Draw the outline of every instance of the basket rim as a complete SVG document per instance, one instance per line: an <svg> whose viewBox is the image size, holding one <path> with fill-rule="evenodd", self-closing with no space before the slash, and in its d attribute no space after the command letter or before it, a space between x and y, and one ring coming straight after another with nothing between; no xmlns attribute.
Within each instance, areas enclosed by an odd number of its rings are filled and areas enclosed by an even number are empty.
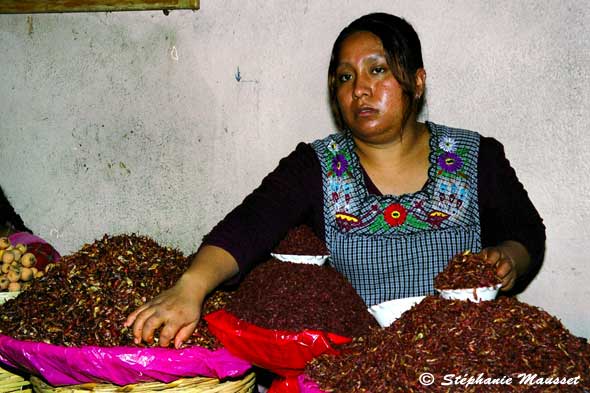
<svg viewBox="0 0 590 393"><path fill-rule="evenodd" d="M30 382L34 388L35 392L44 393L56 392L73 393L94 391L99 392L151 392L156 391L171 392L216 393L234 393L251 392L255 382L255 374L253 371L246 374L240 379L227 379L220 380L216 378L204 377L181 378L168 383L156 381L152 381L132 384L121 386L108 383L101 383L97 382L63 386L51 386L40 377L34 375L30 377Z"/></svg>

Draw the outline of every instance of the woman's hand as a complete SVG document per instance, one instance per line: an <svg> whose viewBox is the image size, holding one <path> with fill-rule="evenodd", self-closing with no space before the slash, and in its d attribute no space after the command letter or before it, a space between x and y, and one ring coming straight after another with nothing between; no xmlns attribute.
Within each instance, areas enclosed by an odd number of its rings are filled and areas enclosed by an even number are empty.
<svg viewBox="0 0 590 393"><path fill-rule="evenodd" d="M508 291L514 286L517 276L515 265L511 257L505 254L500 247L489 247L482 250L481 254L486 262L495 266L496 268L496 274L502 281L502 285L501 290Z"/></svg>
<svg viewBox="0 0 590 393"><path fill-rule="evenodd" d="M500 290L507 291L513 288L517 278L528 270L530 257L526 249L521 243L514 241L506 241L495 247L488 247L482 250L481 254L486 262L496 267L496 274L502 281L502 286Z"/></svg>
<svg viewBox="0 0 590 393"><path fill-rule="evenodd" d="M175 348L180 348L183 342L187 340L196 328L200 315L203 302L206 294L203 290L199 291L189 276L185 275L171 288L141 306L129 315L124 325L128 327L133 325L133 334L135 343L138 344L144 341L150 344L153 343L155 331L161 327L158 344L166 348L173 339Z"/></svg>
<svg viewBox="0 0 590 393"><path fill-rule="evenodd" d="M238 265L233 256L220 247L204 245L197 253L189 269L185 272L174 286L141 306L130 314L124 324L125 327L133 326L134 341L137 345L143 341L150 343L154 342L154 333L160 328L159 339L159 345L166 348L173 339L175 348L180 348L183 342L187 340L194 331L199 320L204 299L208 293L212 291L223 282L238 273Z"/></svg>

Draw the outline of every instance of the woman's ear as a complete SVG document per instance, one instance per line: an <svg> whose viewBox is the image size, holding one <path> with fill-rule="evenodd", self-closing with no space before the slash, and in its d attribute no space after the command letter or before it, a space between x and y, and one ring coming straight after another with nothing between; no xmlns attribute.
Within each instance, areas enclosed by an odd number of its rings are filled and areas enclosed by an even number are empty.
<svg viewBox="0 0 590 393"><path fill-rule="evenodd" d="M420 68L416 71L415 78L415 82L416 86L415 91L416 98L418 99L422 97L425 91L426 76L426 72L424 68Z"/></svg>

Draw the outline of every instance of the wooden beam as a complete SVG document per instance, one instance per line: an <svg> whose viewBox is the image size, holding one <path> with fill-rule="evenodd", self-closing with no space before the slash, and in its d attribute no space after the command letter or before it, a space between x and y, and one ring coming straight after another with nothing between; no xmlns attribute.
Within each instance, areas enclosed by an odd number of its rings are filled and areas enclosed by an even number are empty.
<svg viewBox="0 0 590 393"><path fill-rule="evenodd" d="M25 13L53 13L78 12L129 11L154 10L166 10L185 9L198 10L200 5L200 0L171 0L167 1L159 0L95 0L51 0L47 1L33 0L0 0L0 13L18 14Z"/></svg>

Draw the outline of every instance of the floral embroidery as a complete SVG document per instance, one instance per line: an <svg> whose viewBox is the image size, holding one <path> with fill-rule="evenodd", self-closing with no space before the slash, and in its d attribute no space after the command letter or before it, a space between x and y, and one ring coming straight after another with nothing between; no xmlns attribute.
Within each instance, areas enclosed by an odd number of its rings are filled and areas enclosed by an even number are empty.
<svg viewBox="0 0 590 393"><path fill-rule="evenodd" d="M409 214L406 221L406 224L414 228L422 230L427 229L430 227L429 223L418 218L417 217L417 216L413 214Z"/></svg>
<svg viewBox="0 0 590 393"><path fill-rule="evenodd" d="M374 208L371 210L377 210L379 214L374 219L369 226L369 230L373 233L380 231L386 231L395 227L400 230L408 226L418 229L428 229L430 226L428 222L418 217L423 210L420 202L417 202L413 208L406 206L401 203L394 203L389 205L384 208Z"/></svg>
<svg viewBox="0 0 590 393"><path fill-rule="evenodd" d="M384 216L383 214L379 214L373 221L369 226L369 230L373 233L374 233L380 230L386 230L391 227L385 222Z"/></svg>
<svg viewBox="0 0 590 393"><path fill-rule="evenodd" d="M471 156L469 149L459 144L453 137L441 136L431 157L435 172L433 178L436 183L432 196L415 197L394 202L387 198L366 208L356 202L356 190L354 174L358 171L352 147L347 145L345 140L329 139L324 146L324 166L328 180L328 191L337 225L342 231L358 230L366 227L370 233L400 232L441 228L445 222L463 214L464 203L469 197L469 189L467 173Z"/></svg>
<svg viewBox="0 0 590 393"><path fill-rule="evenodd" d="M340 213L336 213L336 219L348 222L355 224L361 222L359 218L353 215L341 212Z"/></svg>
<svg viewBox="0 0 590 393"><path fill-rule="evenodd" d="M339 178L345 175L349 175L349 167L350 157L346 151L341 151L339 145L335 141L331 140L328 145L328 165L331 170L328 172L328 176L331 177L335 175Z"/></svg>
<svg viewBox="0 0 590 393"><path fill-rule="evenodd" d="M336 154L332 160L332 170L339 178L348 168L348 162L346 158L343 154Z"/></svg>
<svg viewBox="0 0 590 393"><path fill-rule="evenodd" d="M359 218L353 215L341 212L336 213L336 221L340 228L347 231L354 227L363 226L363 221Z"/></svg>
<svg viewBox="0 0 590 393"><path fill-rule="evenodd" d="M452 152L445 152L438 157L438 164L442 170L451 173L455 173L463 166L463 162L460 156Z"/></svg>
<svg viewBox="0 0 590 393"><path fill-rule="evenodd" d="M456 144L455 140L449 137L443 137L440 143L439 144L439 148L446 152L451 152L455 151L456 145Z"/></svg>
<svg viewBox="0 0 590 393"><path fill-rule="evenodd" d="M452 138L444 136L439 144L439 148L436 153L437 155L437 162L439 169L436 175L441 175L449 177L458 176L464 178L468 178L462 170L465 160L465 155L467 154L467 150L463 148L457 148L457 142Z"/></svg>
<svg viewBox="0 0 590 393"><path fill-rule="evenodd" d="M334 141L332 139L328 145L328 149L331 153L335 154L338 152L339 148L338 144Z"/></svg>
<svg viewBox="0 0 590 393"><path fill-rule="evenodd" d="M405 221L407 216L407 211L400 203L396 203L388 206L384 211L383 215L385 220L389 225L393 227L402 225Z"/></svg>
<svg viewBox="0 0 590 393"><path fill-rule="evenodd" d="M329 186L330 190L334 193L339 193L341 186L337 179L331 178L329 181Z"/></svg>
<svg viewBox="0 0 590 393"><path fill-rule="evenodd" d="M441 211L436 210L429 213L428 217L426 222L427 222L434 227L440 227L440 226L445 220L449 218L449 214L445 213Z"/></svg>

